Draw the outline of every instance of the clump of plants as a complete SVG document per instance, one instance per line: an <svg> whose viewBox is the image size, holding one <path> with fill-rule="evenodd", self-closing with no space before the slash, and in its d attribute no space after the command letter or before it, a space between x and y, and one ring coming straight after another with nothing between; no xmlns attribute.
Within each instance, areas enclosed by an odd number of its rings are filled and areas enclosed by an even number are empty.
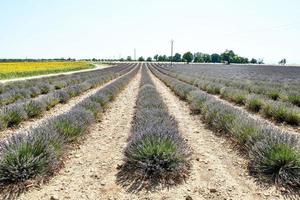
<svg viewBox="0 0 300 200"><path fill-rule="evenodd" d="M46 83L41 83L39 86L39 88L41 92L41 94L46 94L50 92L52 88L50 84Z"/></svg>
<svg viewBox="0 0 300 200"><path fill-rule="evenodd" d="M201 113L202 110L206 101L209 99L208 95L203 92L199 90L195 90L190 92L189 92L187 96L187 99L190 104L190 107L194 114L195 113Z"/></svg>
<svg viewBox="0 0 300 200"><path fill-rule="evenodd" d="M70 97L74 97L79 95L80 94L82 90L80 86L78 85L71 85L73 86L68 86L70 87L66 88L66 91Z"/></svg>
<svg viewBox="0 0 300 200"><path fill-rule="evenodd" d="M255 112L259 112L263 107L264 106L264 102L265 100L261 97L257 95L250 95L246 100L246 108L251 111Z"/></svg>
<svg viewBox="0 0 300 200"><path fill-rule="evenodd" d="M32 100L30 101L26 103L25 102L24 108L26 113L29 118L33 118L36 117L41 116L44 111L46 110L46 106L42 101Z"/></svg>
<svg viewBox="0 0 300 200"><path fill-rule="evenodd" d="M27 117L26 113L22 105L18 104L14 104L12 105L7 106L3 108L2 109L0 115L1 125L2 123L1 128L4 128L16 126L20 124L23 120L27 118Z"/></svg>
<svg viewBox="0 0 300 200"><path fill-rule="evenodd" d="M59 91L55 91L53 95L55 99L59 99L59 103L60 103L64 104L68 102L70 98L69 94L65 91L63 90L57 90Z"/></svg>
<svg viewBox="0 0 300 200"><path fill-rule="evenodd" d="M69 112L60 116L54 119L52 123L54 128L62 135L66 138L67 141L72 141L76 139L80 136L84 134L88 127L93 121L94 119L92 114L88 112L81 110L75 110L70 112Z"/></svg>
<svg viewBox="0 0 300 200"><path fill-rule="evenodd" d="M290 92L288 95L288 101L291 103L300 107L300 94L295 92Z"/></svg>
<svg viewBox="0 0 300 200"><path fill-rule="evenodd" d="M57 96L51 95L45 95L47 96L43 96L41 99L41 101L45 103L46 106L46 110L50 110L52 108L60 102L60 100Z"/></svg>
<svg viewBox="0 0 300 200"><path fill-rule="evenodd" d="M299 125L300 123L300 113L299 109L285 103L276 101L268 101L264 106L262 112L263 110L263 113L266 117L271 118L280 123L285 122L291 125Z"/></svg>
<svg viewBox="0 0 300 200"><path fill-rule="evenodd" d="M261 127L257 121L250 119L246 117L241 113L240 114L237 118L235 118L230 127L230 132L241 146L245 149L249 150L255 142L262 138L261 129Z"/></svg>
<svg viewBox="0 0 300 200"><path fill-rule="evenodd" d="M51 146L49 146L47 141L35 135L27 134L20 134L11 137L8 141L2 141L0 144L0 182L8 184L13 183L23 182L27 180L35 178L38 176L42 176L50 173L52 168L56 165L57 158Z"/></svg>
<svg viewBox="0 0 300 200"><path fill-rule="evenodd" d="M267 92L267 96L273 100L278 100L280 96L280 91L272 89L271 90Z"/></svg>
<svg viewBox="0 0 300 200"><path fill-rule="evenodd" d="M250 151L250 155L251 163L250 168L251 172L258 175L263 174L269 177L274 180L276 184L284 186L291 186L296 188L300 186L300 157L299 140L298 136L281 133L273 129L266 129L264 132L264 139L256 142Z"/></svg>
<svg viewBox="0 0 300 200"><path fill-rule="evenodd" d="M102 108L100 104L96 102L89 99L87 100L86 100L77 105L77 106L78 109L82 109L92 113L95 119L96 118L97 118L99 113L102 111Z"/></svg>
<svg viewBox="0 0 300 200"><path fill-rule="evenodd" d="M41 90L37 87L31 87L29 90L29 91L31 98L32 98L36 97L41 94Z"/></svg>

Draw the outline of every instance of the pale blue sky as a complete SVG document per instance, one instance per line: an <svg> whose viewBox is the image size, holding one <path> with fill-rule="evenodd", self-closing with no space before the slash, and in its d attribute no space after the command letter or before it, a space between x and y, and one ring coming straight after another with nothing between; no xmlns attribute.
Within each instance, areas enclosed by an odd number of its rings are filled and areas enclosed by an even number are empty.
<svg viewBox="0 0 300 200"><path fill-rule="evenodd" d="M111 0L107 1L99 0L0 0L0 58L46 58L61 57L92 58L125 57L133 54L133 49L137 48L137 56L152 56L157 53L162 54L169 54L171 37L175 40L175 52L182 53L189 50L195 52L219 53L227 49L231 49L243 56L249 57L262 58L269 63L275 63L283 57L287 58L288 63L300 63L299 49L300 45L300 0L294 0L204 0Z"/></svg>

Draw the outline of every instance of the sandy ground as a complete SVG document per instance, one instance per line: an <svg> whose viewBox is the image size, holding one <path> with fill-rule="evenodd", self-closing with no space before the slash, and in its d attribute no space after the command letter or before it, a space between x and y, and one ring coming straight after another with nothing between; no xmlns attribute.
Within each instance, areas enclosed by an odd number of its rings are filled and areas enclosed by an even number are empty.
<svg viewBox="0 0 300 200"><path fill-rule="evenodd" d="M56 76L61 75L65 75L77 73L92 71L97 70L103 68L109 67L111 65L92 64L96 66L96 67L90 69L86 69L73 71L68 72L56 73L41 75L26 77L14 78L12 79L0 80L0 83L4 83L16 81L28 80L32 79L36 79L46 77Z"/></svg>
<svg viewBox="0 0 300 200"><path fill-rule="evenodd" d="M20 123L17 127L13 127L2 131L0 131L0 140L1 140L7 137L12 134L22 131L27 130L31 127L36 127L46 122L51 118L62 114L67 112L68 111L73 107L85 99L96 93L99 90L107 85L108 85L117 79L123 76L125 75L123 75L106 83L98 87L90 89L84 92L80 95L76 97L71 98L66 104L58 104L54 107L49 110L50 111L45 111L41 117L39 118L35 118L24 121Z"/></svg>
<svg viewBox="0 0 300 200"><path fill-rule="evenodd" d="M53 199L80 199L141 200L159 199L163 200L180 199L184 200L207 199L219 200L262 199L283 199L273 188L265 190L256 185L253 179L247 175L246 165L246 161L237 154L224 139L216 136L202 124L198 116L190 115L189 108L185 102L181 101L161 82L156 78L152 77L158 90L167 104L169 109L170 113L174 115L179 123L179 128L193 150L191 175L185 184L155 192L148 193L144 192L136 194L129 193L123 188L116 184L116 175L118 171L117 167L123 163L123 151L126 145L130 130L140 79L140 72L130 83L126 89L122 91L104 115L102 121L92 126L90 133L79 148L70 153L69 160L66 161L65 166L49 183L20 196L19 199Z"/></svg>

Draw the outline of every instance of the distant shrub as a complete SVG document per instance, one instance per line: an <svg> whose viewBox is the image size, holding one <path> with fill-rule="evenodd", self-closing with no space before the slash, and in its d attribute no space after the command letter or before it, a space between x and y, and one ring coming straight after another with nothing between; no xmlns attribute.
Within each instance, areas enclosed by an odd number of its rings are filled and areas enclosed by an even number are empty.
<svg viewBox="0 0 300 200"><path fill-rule="evenodd" d="M45 96L40 100L44 102L46 106L46 110L50 110L52 108L60 102L60 99L57 99L59 98L52 95L47 95Z"/></svg>
<svg viewBox="0 0 300 200"><path fill-rule="evenodd" d="M288 96L288 101L295 105L299 106L300 108L300 94L298 93L290 93Z"/></svg>
<svg viewBox="0 0 300 200"><path fill-rule="evenodd" d="M247 97L249 93L244 90L236 89L228 87L229 88L222 88L220 92L221 96L221 98L223 98L233 102L240 105L244 105L246 102Z"/></svg>
<svg viewBox="0 0 300 200"><path fill-rule="evenodd" d="M4 92L5 88L5 87L1 82L0 85L0 94L2 94Z"/></svg>
<svg viewBox="0 0 300 200"><path fill-rule="evenodd" d="M223 85L212 83L209 84L205 86L207 87L205 88L208 93L213 94L220 94L220 93L222 86Z"/></svg>
<svg viewBox="0 0 300 200"><path fill-rule="evenodd" d="M299 125L300 123L300 114L299 110L294 108L290 105L286 104L282 102L273 101L269 101L264 105L263 110L263 112L266 117L271 118L272 118L278 122L285 122L291 125Z"/></svg>
<svg viewBox="0 0 300 200"><path fill-rule="evenodd" d="M288 111L285 116L285 120L288 124L293 125L299 126L300 124L300 112L293 109L292 109L288 110Z"/></svg>
<svg viewBox="0 0 300 200"><path fill-rule="evenodd" d="M26 89L21 89L19 90L18 90L16 95L18 96L17 99L23 99L30 98L30 90Z"/></svg>
<svg viewBox="0 0 300 200"><path fill-rule="evenodd" d="M278 100L280 96L280 92L276 90L271 90L267 92L267 96L273 100Z"/></svg>
<svg viewBox="0 0 300 200"><path fill-rule="evenodd" d="M63 88L67 86L67 83L64 81L58 81L54 83L54 86L55 90L58 90Z"/></svg>
<svg viewBox="0 0 300 200"><path fill-rule="evenodd" d="M73 85L71 86L67 88L66 87L66 92L68 93L70 97L74 97L79 95L80 94L82 90L80 86L78 85Z"/></svg>
<svg viewBox="0 0 300 200"><path fill-rule="evenodd" d="M256 95L250 95L246 100L246 108L250 110L250 111L257 112L258 112L263 108L264 104L264 99L263 99L260 97Z"/></svg>
<svg viewBox="0 0 300 200"><path fill-rule="evenodd" d="M83 91L85 91L92 88L92 84L88 81L83 82L81 85L80 83L80 87L81 87Z"/></svg>
<svg viewBox="0 0 300 200"><path fill-rule="evenodd" d="M65 91L63 90L57 90L59 91L55 91L53 94L53 96L55 99L59 99L59 103L60 103L64 104L68 102L70 98L69 94Z"/></svg>
<svg viewBox="0 0 300 200"><path fill-rule="evenodd" d="M46 110L46 105L40 101L34 100L32 100L30 101L26 103L25 102L24 108L25 106L25 111L28 117L31 118L39 116Z"/></svg>
<svg viewBox="0 0 300 200"><path fill-rule="evenodd" d="M28 90L31 90L29 92L31 97L33 98L36 97L41 94L41 90L37 87L32 87Z"/></svg>
<svg viewBox="0 0 300 200"><path fill-rule="evenodd" d="M23 107L19 104L14 104L3 108L1 111L0 116L1 121L3 125L2 129L3 128L15 126L19 124L25 119L27 118L26 112L25 111Z"/></svg>
<svg viewBox="0 0 300 200"><path fill-rule="evenodd" d="M190 103L190 106L191 110L195 113L201 113L201 111L203 108L204 104L209 98L206 94L198 90L194 90L196 91L192 91L187 95L187 99Z"/></svg>
<svg viewBox="0 0 300 200"><path fill-rule="evenodd" d="M51 89L51 85L47 83L43 83L39 85L39 88L41 92L41 94L45 94L49 93Z"/></svg>

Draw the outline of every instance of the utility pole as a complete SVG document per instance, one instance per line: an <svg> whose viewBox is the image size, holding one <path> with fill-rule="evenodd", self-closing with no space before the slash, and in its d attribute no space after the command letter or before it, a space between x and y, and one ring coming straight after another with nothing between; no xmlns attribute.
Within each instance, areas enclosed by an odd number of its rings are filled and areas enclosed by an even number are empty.
<svg viewBox="0 0 300 200"><path fill-rule="evenodd" d="M134 47L134 59L136 62L136 49Z"/></svg>
<svg viewBox="0 0 300 200"><path fill-rule="evenodd" d="M174 40L172 38L171 43L171 66L173 66L173 46Z"/></svg>

